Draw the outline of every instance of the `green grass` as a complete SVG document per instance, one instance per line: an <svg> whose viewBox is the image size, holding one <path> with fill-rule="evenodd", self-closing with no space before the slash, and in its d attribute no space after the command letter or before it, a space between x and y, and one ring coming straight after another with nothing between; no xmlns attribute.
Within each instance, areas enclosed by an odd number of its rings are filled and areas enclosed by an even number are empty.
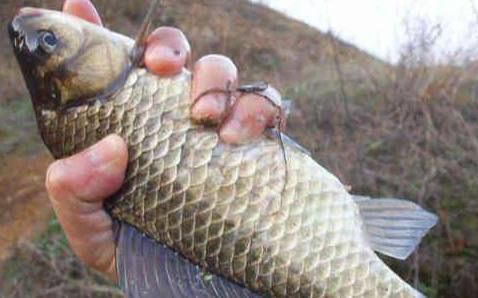
<svg viewBox="0 0 478 298"><path fill-rule="evenodd" d="M35 118L30 100L28 98L0 104L0 155L25 155L37 153L43 147L37 128Z"/></svg>
<svg viewBox="0 0 478 298"><path fill-rule="evenodd" d="M0 297L100 297L121 297L121 293L113 284L98 273L94 272L82 265L69 248L66 238L56 218L52 217L49 222L47 230L33 242L21 245L16 250L16 254L4 264L0 273Z"/></svg>

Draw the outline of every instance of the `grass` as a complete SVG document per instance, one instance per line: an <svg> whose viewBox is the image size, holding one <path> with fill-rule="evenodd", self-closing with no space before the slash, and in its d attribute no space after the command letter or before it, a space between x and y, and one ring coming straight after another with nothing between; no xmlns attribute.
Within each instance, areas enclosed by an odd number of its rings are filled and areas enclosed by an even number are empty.
<svg viewBox="0 0 478 298"><path fill-rule="evenodd" d="M398 73L385 73L373 89L363 87L364 83L349 81L346 90L349 101L350 115L346 115L339 91L332 91L337 82L331 81L327 88L318 88L324 81L322 73L301 86L288 89L288 96L298 99L290 118L289 133L313 153L315 159L339 176L344 183L351 186L354 193L367 194L379 197L400 197L415 200L421 205L438 213L440 221L420 247L418 262L412 257L405 263L388 260L395 271L430 297L475 297L478 293L478 237L475 232L478 224L478 152L475 145L478 134L478 120L471 116L478 114L478 100L468 95L467 84L456 86L455 93L450 93L450 89L434 89L435 80L458 81L455 75L444 78L430 68L426 78L417 77L407 82ZM415 77L417 69L407 68L407 75ZM427 82L428 85L414 85L416 80ZM421 90L428 90L425 96Z"/></svg>
<svg viewBox="0 0 478 298"><path fill-rule="evenodd" d="M32 105L29 99L25 98L25 99L4 103L0 107L0 156L15 155L29 155L39 151L42 146L41 140L37 129L35 119L33 114Z"/></svg>
<svg viewBox="0 0 478 298"><path fill-rule="evenodd" d="M3 265L4 270L0 274L0 297L100 297L122 297L119 290L101 275L83 266L72 253L65 237L57 220L53 217L49 222L47 231L32 243L25 243L19 246L14 256Z"/></svg>
<svg viewBox="0 0 478 298"><path fill-rule="evenodd" d="M165 0L156 23L179 26L190 38L195 60L206 53L221 53L232 57L240 69L242 82L265 79L279 87L286 96L295 100L288 124L288 132L311 152L315 159L334 173L356 193L378 196L394 196L414 199L439 214L440 221L421 245L418 259L412 258L406 262L387 260L399 274L430 297L478 297L478 186L478 108L476 71L469 67L460 68L443 66L439 68L405 65L389 66L342 42L331 45L329 36L260 6L249 5L244 1L211 1ZM107 281L82 266L71 253L56 220L52 218L48 231L33 242L19 247L16 254L4 267L0 280L0 296L27 297L109 297L118 293ZM12 84L21 80L5 43L0 48L0 67L8 71L0 73L0 86L7 90L0 106L0 153L5 156L34 153L41 146L28 100L16 100L27 95ZM143 16L139 9L145 3L138 1L115 1L97 0L107 26L133 36ZM59 7L61 0L32 1L27 4ZM3 11L14 11L17 1L7 0ZM342 73L343 87L334 62L337 53ZM349 115L345 111L344 100L348 103Z"/></svg>

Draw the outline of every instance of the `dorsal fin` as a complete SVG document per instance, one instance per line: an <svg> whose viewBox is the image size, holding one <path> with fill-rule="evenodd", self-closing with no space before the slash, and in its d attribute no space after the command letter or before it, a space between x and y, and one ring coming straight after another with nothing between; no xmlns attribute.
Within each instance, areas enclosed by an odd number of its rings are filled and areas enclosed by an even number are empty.
<svg viewBox="0 0 478 298"><path fill-rule="evenodd" d="M372 199L368 197L360 196L353 197L359 208L360 212L370 244L374 250L388 256L403 260L407 258L416 248L425 234L437 223L437 216L423 209L413 202L401 199L390 198Z"/></svg>
<svg viewBox="0 0 478 298"><path fill-rule="evenodd" d="M152 0L150 6L142 24L138 33L136 37L134 46L131 53L131 61L133 66L138 66L141 62L143 58L147 40L153 18L153 15L157 8L159 4L159 0Z"/></svg>

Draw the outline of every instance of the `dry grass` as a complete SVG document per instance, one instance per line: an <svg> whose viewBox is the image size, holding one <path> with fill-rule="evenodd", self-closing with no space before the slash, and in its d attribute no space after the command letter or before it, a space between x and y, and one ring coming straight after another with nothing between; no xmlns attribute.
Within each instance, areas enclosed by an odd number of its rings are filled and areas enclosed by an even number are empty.
<svg viewBox="0 0 478 298"><path fill-rule="evenodd" d="M3 269L0 273L0 297L10 297L14 298L35 297L122 297L121 292L96 272L91 271L81 264L71 251L58 223L52 219L46 232L41 239L34 242L25 242L19 245L14 257L3 265Z"/></svg>
<svg viewBox="0 0 478 298"><path fill-rule="evenodd" d="M412 65L403 60L398 66L371 71L364 65L364 79L359 81L345 80L345 89L349 96L348 114L341 99L340 81L336 79L331 85L337 85L335 91L324 90L321 76L299 88L293 88L288 91L297 98L295 111L290 120L289 132L311 150L317 160L339 176L343 182L352 186L353 192L377 196L410 198L438 213L441 221L425 241L418 253L408 261L408 267L393 261L393 265L400 275L432 297L476 297L478 293L478 237L475 232L478 222L478 111L478 99L475 95L476 81L470 81L477 69L451 66L432 67L423 65Z"/></svg>
<svg viewBox="0 0 478 298"><path fill-rule="evenodd" d="M262 7L250 5L243 1L202 0L198 1L164 0L157 22L181 27L191 40L196 58L207 53L222 53L232 57L240 67L243 81L267 79L281 88L287 96L294 99L294 108L289 120L289 132L314 155L315 159L338 175L344 183L351 185L354 193L409 198L438 213L440 217L440 223L425 240L417 254L405 263L389 261L399 274L431 297L478 297L478 238L476 231L478 224L478 84L476 77L477 71L471 63L466 67L449 66L429 67L422 63L425 52L410 47L397 66L389 66L362 53L354 48ZM53 223L48 233L32 245L23 246L8 264L0 282L13 297L36 296L62 296L93 297L114 295L118 292L95 274L86 269L72 256L57 225ZM115 1L97 0L107 25L130 35L134 34L143 14L137 9L139 1ZM13 71L0 73L0 87L21 80L8 50L3 43L0 50L5 59L0 59L0 66ZM12 101L26 97L24 89L16 87L4 94L3 100ZM60 0L24 1L51 7L59 7ZM13 11L13 7L23 5L22 1L6 0L4 12Z"/></svg>
<svg viewBox="0 0 478 298"><path fill-rule="evenodd" d="M44 188L44 170L46 166L51 160L47 155L40 155L30 158L16 159L12 158L5 160L0 168L0 194L3 194L0 203L0 210L4 210L0 215L0 264L8 258L12 253L12 249L18 242L29 239L33 236L44 231L47 222L52 213ZM22 169L17 171L13 169Z"/></svg>
<svg viewBox="0 0 478 298"><path fill-rule="evenodd" d="M244 0L226 1L222 0L162 0L154 21L156 25L176 26L182 29L189 39L192 46L194 60L204 55L212 53L224 54L232 58L241 69L241 78L245 81L266 80L279 86L296 81L301 77L302 71L306 66L323 64L333 59L332 52L327 47L329 40L327 36L300 22L291 20L281 14L261 6L251 4ZM126 1L92 0L98 8L107 27L133 37L138 30L149 2L141 0ZM2 95L1 100L16 100L25 96L23 85L19 84L21 76L15 62L8 39L4 38L0 43L0 55L6 59L0 60L0 68L8 70L0 74L0 82L11 83L8 93ZM63 0L2 0L0 4L0 27L5 29L9 19L13 16L18 8L25 6L32 6L59 9ZM348 44L339 41L339 52L353 60L373 61L374 59Z"/></svg>

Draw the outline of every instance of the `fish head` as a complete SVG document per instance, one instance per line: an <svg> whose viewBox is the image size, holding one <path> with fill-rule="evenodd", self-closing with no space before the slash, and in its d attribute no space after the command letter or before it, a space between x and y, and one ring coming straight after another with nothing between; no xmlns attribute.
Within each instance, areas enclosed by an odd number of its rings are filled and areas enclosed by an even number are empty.
<svg viewBox="0 0 478 298"><path fill-rule="evenodd" d="M134 41L124 36L110 31L105 28L88 22L75 16L60 12L43 9L31 8L22 8L8 26L8 30L11 42L36 110L59 110L67 107L83 105L92 99L101 96L112 89L126 74L131 64L130 52L133 47Z"/></svg>

